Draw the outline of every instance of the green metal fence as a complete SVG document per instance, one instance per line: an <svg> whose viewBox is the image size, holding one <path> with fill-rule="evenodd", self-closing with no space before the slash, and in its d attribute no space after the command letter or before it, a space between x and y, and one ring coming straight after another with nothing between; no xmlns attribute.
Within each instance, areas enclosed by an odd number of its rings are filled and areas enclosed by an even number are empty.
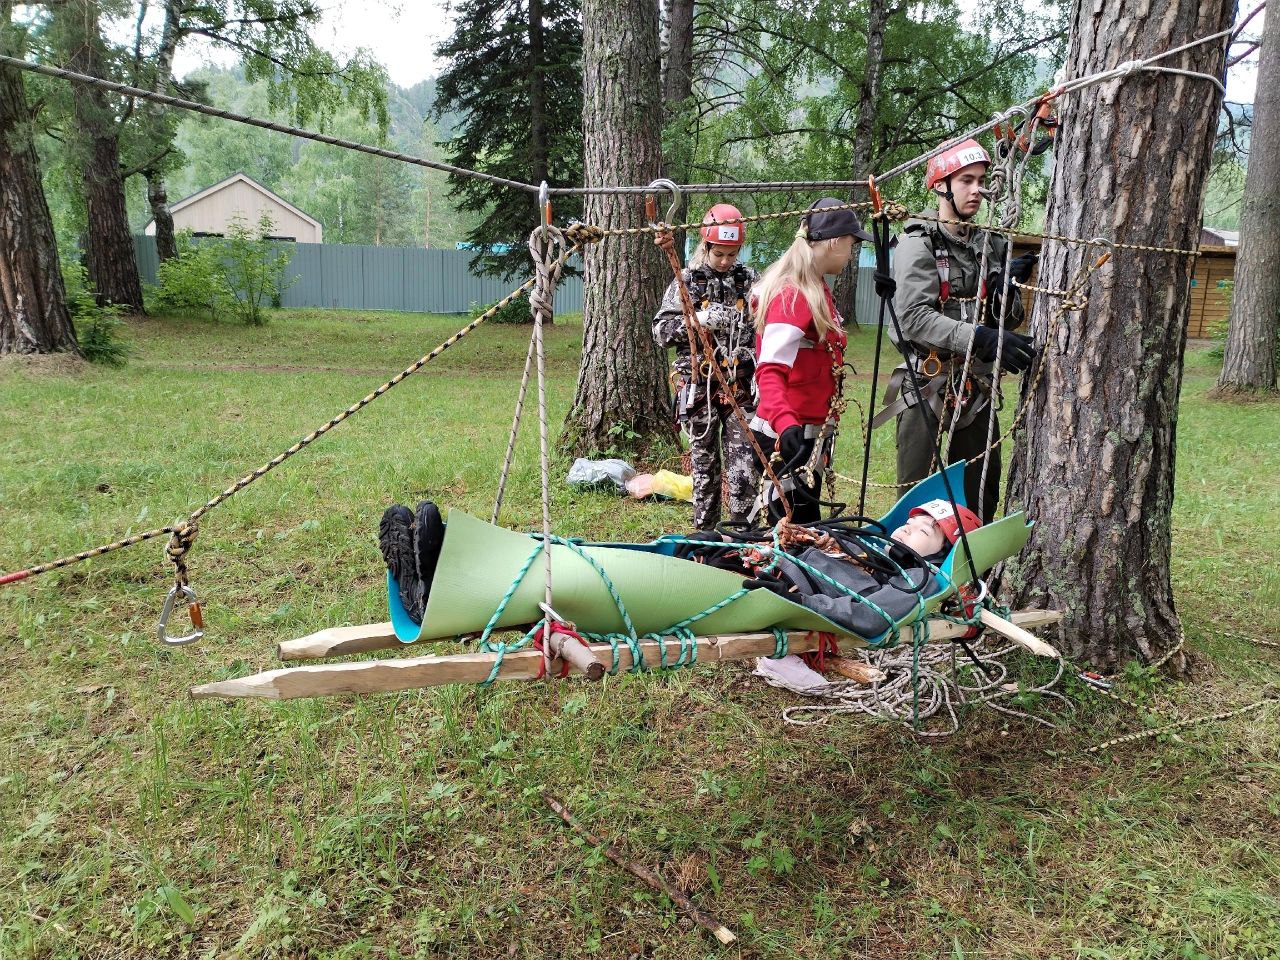
<svg viewBox="0 0 1280 960"><path fill-rule="evenodd" d="M469 267L470 251L379 246L298 243L286 245L291 257L285 276L292 282L282 296L282 307L316 307L438 313L465 313L477 306L485 308L508 293L523 277L507 283L474 274ZM158 264L154 236L134 235L139 270L144 283L155 284ZM576 312L582 309L582 282L579 276L564 276L558 287L555 305L558 312Z"/></svg>

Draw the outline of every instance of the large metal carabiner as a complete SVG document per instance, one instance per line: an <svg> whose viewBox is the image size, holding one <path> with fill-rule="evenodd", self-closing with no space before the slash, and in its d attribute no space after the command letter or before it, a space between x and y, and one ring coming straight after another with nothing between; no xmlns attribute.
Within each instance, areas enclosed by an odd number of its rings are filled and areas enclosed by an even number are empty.
<svg viewBox="0 0 1280 960"><path fill-rule="evenodd" d="M667 227L672 226L682 202L682 192L677 184L669 178L657 178L648 185L649 190L656 190L661 189L670 191L673 197L672 202L667 211L664 223Z"/></svg>
<svg viewBox="0 0 1280 960"><path fill-rule="evenodd" d="M162 644L170 646L180 646L200 640L204 634L202 612L194 589L187 585L175 585L169 590L163 605L156 632L157 638ZM168 632L168 623L180 594L187 603L187 608L194 630L185 636L170 636Z"/></svg>

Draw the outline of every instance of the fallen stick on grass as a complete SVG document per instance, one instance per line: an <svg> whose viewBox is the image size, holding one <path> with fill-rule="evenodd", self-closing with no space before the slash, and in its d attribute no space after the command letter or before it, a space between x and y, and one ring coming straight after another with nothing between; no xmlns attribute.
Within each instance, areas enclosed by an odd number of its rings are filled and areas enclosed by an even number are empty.
<svg viewBox="0 0 1280 960"><path fill-rule="evenodd" d="M575 822L563 805L545 793L544 798L550 808L573 830L591 844L599 848L607 858L668 897L698 923L712 933L721 944L727 945L736 941L736 936L724 926L703 912L688 898L654 871L625 859L616 848L597 837Z"/></svg>

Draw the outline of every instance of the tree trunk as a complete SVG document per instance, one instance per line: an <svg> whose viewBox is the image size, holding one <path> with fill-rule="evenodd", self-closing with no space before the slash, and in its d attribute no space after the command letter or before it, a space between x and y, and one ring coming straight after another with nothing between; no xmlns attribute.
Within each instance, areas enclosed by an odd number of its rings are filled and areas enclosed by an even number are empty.
<svg viewBox="0 0 1280 960"><path fill-rule="evenodd" d="M61 352L80 353L67 308L52 220L42 187L38 160L32 137L32 121L20 72L0 65L0 355ZM8 26L8 8L6 4L0 28Z"/></svg>
<svg viewBox="0 0 1280 960"><path fill-rule="evenodd" d="M867 11L867 36L862 78L859 87L858 107L851 166L854 179L871 175L874 156L876 110L880 97L883 73L884 39L888 17L887 0L869 0ZM857 326L864 319L874 323L871 318L857 318L856 313L856 295L858 275L858 265L856 257L837 280L833 294L838 309L846 319L853 319ZM852 202L858 198L851 195L847 198Z"/></svg>
<svg viewBox="0 0 1280 960"><path fill-rule="evenodd" d="M1280 323L1280 12L1268 18L1262 41L1240 227L1240 244L1236 258L1235 281L1223 368L1215 392L1219 396L1256 391L1275 391L1277 384L1276 362L1278 327Z"/></svg>
<svg viewBox="0 0 1280 960"><path fill-rule="evenodd" d="M529 75L530 138L529 143L531 167L531 182L537 185L548 178L548 157L544 74L545 64L542 0L528 0Z"/></svg>
<svg viewBox="0 0 1280 960"><path fill-rule="evenodd" d="M529 81L530 135L529 143L531 183L538 184L548 179L549 159L546 121L547 117L544 79L545 63L543 11L542 0L528 0ZM530 216L530 230L541 221L542 211L537 209L536 216Z"/></svg>
<svg viewBox="0 0 1280 960"><path fill-rule="evenodd" d="M651 338L651 322L670 272L649 234L610 238L585 250L583 356L573 405L561 442L565 450L578 455L610 448L640 450L654 440L674 438L664 355ZM657 5L646 0L583 0L584 174L587 185L645 184L660 171L660 119ZM636 196L589 196L585 206L586 222L608 229L640 226L645 222L641 203Z"/></svg>
<svg viewBox="0 0 1280 960"><path fill-rule="evenodd" d="M75 136L80 150L88 229L85 256L89 279L100 303L114 303L139 313L143 311L142 291L128 219L120 161L117 120L105 95L95 88L77 87L74 91ZM55 7L69 69L95 76L106 76L105 56L96 0L69 0Z"/></svg>
<svg viewBox="0 0 1280 960"><path fill-rule="evenodd" d="M1063 611L1058 643L1069 653L1107 669L1135 657L1151 663L1172 647L1181 631L1171 587L1170 562L1177 405L1182 375L1193 257L1122 249L1091 279L1086 310L1063 317L1053 342L1045 344L1047 320L1058 307L1057 298L1041 295L1032 332L1047 354L1047 368L1028 402L1027 423L1014 448L1009 499L1037 522L1030 544L1004 571L1019 604L1046 605ZM1221 95L1208 81L1171 75L1137 74L1065 97L1045 233L1110 237L1127 243L1195 248ZM1228 28L1234 12L1233 0L1174 0L1157 11L1141 0L1102 5L1076 0L1066 71L1069 76L1088 74ZM1040 284L1065 288L1082 254L1052 241L1046 242ZM1215 76L1225 72L1222 42L1186 52L1177 66ZM1185 666L1181 654L1171 662L1176 670Z"/></svg>
<svg viewBox="0 0 1280 960"><path fill-rule="evenodd" d="M158 260L162 262L177 256L176 238L173 219L168 208L166 185L162 174L153 170L146 170L144 174L147 184L147 195L153 218Z"/></svg>
<svg viewBox="0 0 1280 960"><path fill-rule="evenodd" d="M695 4L694 0L667 0L667 43L662 63L663 113L665 125L681 120L686 102L692 94ZM688 179L694 145L687 130L671 140L678 152L663 158L663 175L681 183ZM672 218L676 222L685 222L688 216L688 199L683 197ZM677 250L684 262L684 231L677 233Z"/></svg>
<svg viewBox="0 0 1280 960"><path fill-rule="evenodd" d="M168 210L167 191L163 172L157 169L143 171L147 184L147 193L155 227L155 235L158 260L162 262L177 256L176 236L172 217ZM168 0L165 4L165 20L156 57L155 92L170 93L172 86L172 64L181 35L180 23L182 10L179 3L174 0ZM154 113L164 109L146 103L140 108Z"/></svg>

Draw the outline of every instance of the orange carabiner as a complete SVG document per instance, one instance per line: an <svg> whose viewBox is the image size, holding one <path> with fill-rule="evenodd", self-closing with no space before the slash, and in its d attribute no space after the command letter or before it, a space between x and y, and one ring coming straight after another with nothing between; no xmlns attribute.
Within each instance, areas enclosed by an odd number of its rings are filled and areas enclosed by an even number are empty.
<svg viewBox="0 0 1280 960"><path fill-rule="evenodd" d="M873 214L879 216L882 211L882 198L878 187L876 184L874 175L868 175L868 188L873 207Z"/></svg>

